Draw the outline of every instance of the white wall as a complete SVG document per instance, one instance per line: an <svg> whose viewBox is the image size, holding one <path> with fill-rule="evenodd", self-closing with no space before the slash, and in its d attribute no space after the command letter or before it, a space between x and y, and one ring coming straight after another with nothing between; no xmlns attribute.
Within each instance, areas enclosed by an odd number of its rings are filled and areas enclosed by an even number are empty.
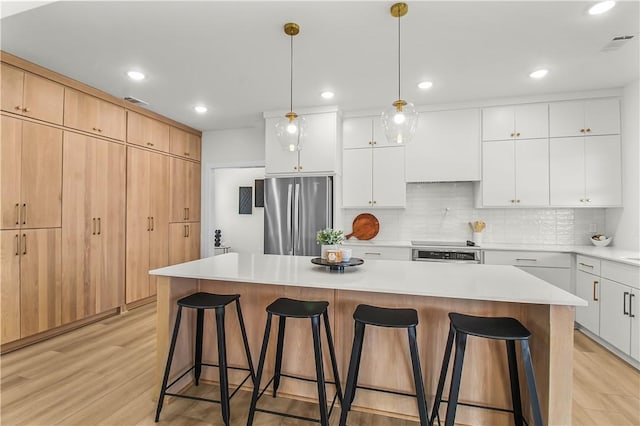
<svg viewBox="0 0 640 426"><path fill-rule="evenodd" d="M211 195L213 202L212 216L209 218L211 226L206 240L209 249L208 253L213 253L213 229L220 229L222 233L222 242L231 247L230 251L234 252L253 253L259 254L263 253L264 208L252 206L252 214L238 214L239 186L249 186L254 187L254 180L264 178L264 167L257 168L218 168L213 171L213 190ZM255 204L255 187L253 193L253 204Z"/></svg>
<svg viewBox="0 0 640 426"><path fill-rule="evenodd" d="M640 79L628 85L624 89L622 101L622 142L621 146L622 162L623 209L606 209L606 233L613 236L613 245L619 248L640 251L640 131L639 127L640 115Z"/></svg>
<svg viewBox="0 0 640 426"><path fill-rule="evenodd" d="M202 139L202 161L203 167L208 167L212 164L251 163L258 163L264 166L265 154L265 144L264 125L258 127L203 132Z"/></svg>

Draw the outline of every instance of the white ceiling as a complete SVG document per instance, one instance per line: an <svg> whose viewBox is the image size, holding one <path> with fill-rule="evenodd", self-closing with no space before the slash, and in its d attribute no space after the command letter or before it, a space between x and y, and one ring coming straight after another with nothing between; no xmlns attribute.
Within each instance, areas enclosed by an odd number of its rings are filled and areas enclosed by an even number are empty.
<svg viewBox="0 0 640 426"><path fill-rule="evenodd" d="M201 130L254 126L260 123L263 111L289 109L289 40L281 27L290 20L301 25L301 32L294 40L294 110L305 107L334 104L346 111L383 109L397 97L397 21L389 15L390 1L331 2L250 2L242 1L156 2L71 2L59 1L1 19L1 49L118 96L132 96L148 101L150 109ZM471 1L412 1L402 23L402 97L420 105L619 87L639 78L640 1L621 1L605 15L591 16L585 12L594 2L575 1L497 2ZM635 35L634 39L615 52L600 51L615 35ZM125 74L130 68L144 71L149 77L141 82L130 81ZM544 80L532 80L527 74L541 66L551 70ZM209 112L200 116L191 109L197 102L209 106ZM434 81L434 87L424 92L415 86L424 79ZM327 88L336 92L336 97L328 102L318 95Z"/></svg>

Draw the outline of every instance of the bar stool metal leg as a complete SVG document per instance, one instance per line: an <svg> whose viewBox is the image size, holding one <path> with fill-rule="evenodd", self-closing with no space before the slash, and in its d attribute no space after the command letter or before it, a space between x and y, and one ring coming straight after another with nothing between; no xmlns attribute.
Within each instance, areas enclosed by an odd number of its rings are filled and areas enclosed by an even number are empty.
<svg viewBox="0 0 640 426"><path fill-rule="evenodd" d="M275 398L277 394L277 390L279 387L281 375L281 370L283 351L283 346L285 331L286 317L282 316L279 318L278 331L277 344L275 366L274 374L273 391L273 397Z"/></svg>
<svg viewBox="0 0 640 426"><path fill-rule="evenodd" d="M529 393L531 407L535 426L543 426L543 423L541 409L536 387L535 378L532 362L528 339L524 339L520 341L527 382Z"/></svg>
<svg viewBox="0 0 640 426"><path fill-rule="evenodd" d="M363 342L365 325L363 323L356 321L355 323L354 338L350 360L345 392L343 402L339 426L345 426L348 414L355 395L355 391L357 386L358 372L361 357Z"/></svg>
<svg viewBox="0 0 640 426"><path fill-rule="evenodd" d="M320 330L320 320L319 315L311 318L314 347L318 393L320 410L320 424L323 426L328 426L328 416L326 392L323 367Z"/></svg>
<svg viewBox="0 0 640 426"><path fill-rule="evenodd" d="M332 335L327 310L323 314L323 318L325 325L325 329L329 350L331 359L331 363L333 372L335 385L339 401L342 405L343 400L343 396L339 376L339 374Z"/></svg>
<svg viewBox="0 0 640 426"><path fill-rule="evenodd" d="M522 408L519 384L518 370L515 346L515 341L511 340L506 341L507 354L510 378L512 402L514 413L514 424L517 426L523 426Z"/></svg>
<svg viewBox="0 0 640 426"><path fill-rule="evenodd" d="M418 348L416 338L416 330L415 326L410 326L408 330L409 343L412 363L416 393L418 404L418 408L421 426L428 426L428 418L426 400L422 375L418 352Z"/></svg>
<svg viewBox="0 0 640 426"><path fill-rule="evenodd" d="M201 375L202 367L202 349L203 337L204 315L204 309L197 309L196 331L195 344L194 374L195 381L195 385L198 386L199 384L199 379Z"/></svg>
<svg viewBox="0 0 640 426"><path fill-rule="evenodd" d="M447 407L445 426L454 426L454 422L457 405L464 358L464 351L465 353L467 335L464 333L456 333L456 349L450 389Z"/></svg>
<svg viewBox="0 0 640 426"><path fill-rule="evenodd" d="M252 383L255 383L255 371L253 366L251 354L243 318L240 304L239 299L235 301L236 309L241 331L246 356L248 365L250 372Z"/></svg>
<svg viewBox="0 0 640 426"><path fill-rule="evenodd" d="M429 423L432 424L437 416L438 420L438 424L440 424L439 410L447 374L450 361L451 353L454 341L455 333L453 326L450 325L448 337L445 349L441 371L431 416Z"/></svg>
<svg viewBox="0 0 640 426"><path fill-rule="evenodd" d="M226 340L224 320L225 309L223 307L215 309L216 319L218 350L218 357L219 371L220 387L221 401L222 415L225 425L229 426L230 412L227 365L226 352Z"/></svg>
<svg viewBox="0 0 640 426"><path fill-rule="evenodd" d="M260 391L261 379L267 351L271 327L272 313L267 313L267 318L262 346L256 376L252 398L247 421L247 426L252 426L255 414L258 397Z"/></svg>
<svg viewBox="0 0 640 426"><path fill-rule="evenodd" d="M158 401L155 419L156 424L159 420L159 416L162 409L167 385L170 371L178 334L180 326L182 310L182 306L179 306L178 309L171 342L167 359L161 390Z"/></svg>

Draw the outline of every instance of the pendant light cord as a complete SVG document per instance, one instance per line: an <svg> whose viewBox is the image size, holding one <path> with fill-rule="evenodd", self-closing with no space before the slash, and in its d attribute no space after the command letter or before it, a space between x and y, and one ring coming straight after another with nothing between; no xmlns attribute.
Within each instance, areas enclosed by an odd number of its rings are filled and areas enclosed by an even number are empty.
<svg viewBox="0 0 640 426"><path fill-rule="evenodd" d="M290 112L293 112L292 104L293 94L293 35L290 35Z"/></svg>
<svg viewBox="0 0 640 426"><path fill-rule="evenodd" d="M398 100L402 99L401 98L401 59L400 61L401 55L401 44L400 37L401 39L400 22L400 13L398 13Z"/></svg>

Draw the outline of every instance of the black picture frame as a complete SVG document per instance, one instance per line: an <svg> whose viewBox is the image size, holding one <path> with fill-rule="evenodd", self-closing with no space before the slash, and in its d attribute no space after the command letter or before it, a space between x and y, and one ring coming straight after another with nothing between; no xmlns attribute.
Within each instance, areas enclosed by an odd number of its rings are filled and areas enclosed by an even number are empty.
<svg viewBox="0 0 640 426"><path fill-rule="evenodd" d="M255 193L255 199L254 206L257 207L264 207L264 179L256 179L254 183Z"/></svg>
<svg viewBox="0 0 640 426"><path fill-rule="evenodd" d="M253 187L239 187L239 214L252 214L252 197Z"/></svg>

